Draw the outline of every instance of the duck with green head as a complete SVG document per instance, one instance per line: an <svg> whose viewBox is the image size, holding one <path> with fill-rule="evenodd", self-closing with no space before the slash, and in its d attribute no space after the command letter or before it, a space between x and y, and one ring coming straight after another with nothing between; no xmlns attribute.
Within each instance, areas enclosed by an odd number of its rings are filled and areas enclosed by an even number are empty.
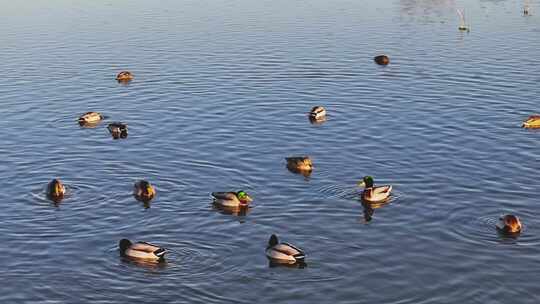
<svg viewBox="0 0 540 304"><path fill-rule="evenodd" d="M241 190L237 192L211 192L214 199L214 203L219 206L226 207L233 207L248 206L252 199L246 192Z"/></svg>
<svg viewBox="0 0 540 304"><path fill-rule="evenodd" d="M375 187L373 177L369 176L365 176L362 181L357 185L362 186L365 188L362 194L362 198L365 202L372 203L380 203L386 201L390 195L392 190L392 186L390 185L379 186Z"/></svg>

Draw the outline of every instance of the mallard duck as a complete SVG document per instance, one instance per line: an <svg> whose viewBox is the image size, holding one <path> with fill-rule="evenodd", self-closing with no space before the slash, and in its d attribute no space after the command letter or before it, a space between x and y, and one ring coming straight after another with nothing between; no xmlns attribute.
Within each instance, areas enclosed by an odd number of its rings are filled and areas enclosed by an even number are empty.
<svg viewBox="0 0 540 304"><path fill-rule="evenodd" d="M55 202L60 202L63 198L66 190L65 187L59 179L53 179L52 181L48 183L47 188L47 196L52 200Z"/></svg>
<svg viewBox="0 0 540 304"><path fill-rule="evenodd" d="M321 120L325 119L326 115L326 111L324 107L320 106L316 106L312 108L309 114L311 119L316 120Z"/></svg>
<svg viewBox="0 0 540 304"><path fill-rule="evenodd" d="M149 243L143 242L132 243L129 239L123 239L119 241L119 246L120 254L123 256L138 259L152 261L160 261L164 260L164 256L168 251L165 249Z"/></svg>
<svg viewBox="0 0 540 304"><path fill-rule="evenodd" d="M525 128L540 128L540 115L532 115L528 117L528 119L523 122L522 127Z"/></svg>
<svg viewBox="0 0 540 304"><path fill-rule="evenodd" d="M144 180L139 180L141 181L137 181L134 185L134 189L133 194L134 194L136 198L144 202L148 202L153 199L156 193L155 189L148 181Z"/></svg>
<svg viewBox="0 0 540 304"><path fill-rule="evenodd" d="M218 206L229 207L247 206L253 199L244 191L239 191L237 192L212 192L212 196L214 197L214 203L218 205Z"/></svg>
<svg viewBox="0 0 540 304"><path fill-rule="evenodd" d="M268 245L266 249L266 256L272 261L279 263L291 264L304 262L305 258L305 255L303 251L297 247L288 243L280 243L276 235L272 234L269 240Z"/></svg>
<svg viewBox="0 0 540 304"><path fill-rule="evenodd" d="M307 171L309 172L313 170L313 166L311 158L308 156L295 156L293 157L289 157L285 158L287 163L287 168L294 172L298 172Z"/></svg>
<svg viewBox="0 0 540 304"><path fill-rule="evenodd" d="M390 61L388 56L386 55L379 55L375 57L374 56L374 60L377 64L382 65L388 65Z"/></svg>
<svg viewBox="0 0 540 304"><path fill-rule="evenodd" d="M500 217L496 227L499 231L503 233L507 233L511 234L520 233L522 229L522 226L520 221L518 217L514 215L505 215L501 217Z"/></svg>
<svg viewBox="0 0 540 304"><path fill-rule="evenodd" d="M358 186L364 186L365 188L362 194L362 198L365 202L372 203L379 203L383 202L388 199L390 195L392 190L392 186L388 185L375 187L373 179L371 176L365 176L361 182L359 182Z"/></svg>
<svg viewBox="0 0 540 304"><path fill-rule="evenodd" d="M134 77L132 73L128 71L123 71L119 73L118 73L116 77L116 80L120 82L124 82L131 81Z"/></svg>
<svg viewBox="0 0 540 304"><path fill-rule="evenodd" d="M103 116L98 112L87 112L79 117L78 122L81 124L92 123L96 123L102 120L103 118Z"/></svg>
<svg viewBox="0 0 540 304"><path fill-rule="evenodd" d="M114 139L122 138L126 138L128 134L128 131L127 124L119 122L113 122L108 125L108 129Z"/></svg>

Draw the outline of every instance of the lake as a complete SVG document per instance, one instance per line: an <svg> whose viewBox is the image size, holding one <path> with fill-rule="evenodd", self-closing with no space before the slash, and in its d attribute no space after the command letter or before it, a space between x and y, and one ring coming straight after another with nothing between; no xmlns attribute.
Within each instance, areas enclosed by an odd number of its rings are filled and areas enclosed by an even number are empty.
<svg viewBox="0 0 540 304"><path fill-rule="evenodd" d="M1 303L411 303L539 303L538 267L540 263L540 153L540 132L519 127L530 114L540 113L540 4L531 2L531 15L525 18L521 1L376 0L250 1L246 0L160 1L0 1L0 139L0 178L5 182L0 197L4 208L0 215L0 241L4 258L0 262L2 272ZM306 268L272 267L264 255L271 233L306 250ZM143 264L120 257L117 244L121 238L153 242L169 249L165 264ZM394 188L390 203L371 207L361 203L358 183L366 174L374 177L376 184L391 184ZM246 190L253 198L251 208L242 214L214 208L210 192ZM494 227L500 215L512 213L520 216L524 231L516 238L501 236ZM309 177L287 171L285 156L310 155L315 166ZM146 207L132 196L133 183L147 178L157 189L157 197ZM65 199L57 205L46 198L45 187L52 178L60 178L68 189ZM102 112L106 119L95 128L80 128L76 118L89 110ZM129 125L129 137L113 140L106 127L115 120ZM315 105L324 105L329 115L323 124L311 124L307 114ZM114 76L122 70L130 70L136 77L127 85L117 83ZM459 32L457 9L464 9L471 32ZM388 67L375 64L372 57L384 53L391 57Z"/></svg>

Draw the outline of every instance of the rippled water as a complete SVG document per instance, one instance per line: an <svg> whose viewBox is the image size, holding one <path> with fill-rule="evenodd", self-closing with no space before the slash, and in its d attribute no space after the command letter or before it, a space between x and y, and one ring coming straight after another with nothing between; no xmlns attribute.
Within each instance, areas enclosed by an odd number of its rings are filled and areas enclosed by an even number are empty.
<svg viewBox="0 0 540 304"><path fill-rule="evenodd" d="M540 132L521 129L519 123L529 115L540 112L540 5L532 2L532 16L523 17L521 1L454 1L450 0L336 1L54 1L0 1L0 112L0 176L4 183L1 199L0 230L2 280L0 303L159 303L439 303L539 303L538 266L540 262L539 165ZM307 268L270 267L263 250L271 232L307 250ZM156 242L171 250L166 263L152 266L121 259L116 248L119 238ZM369 173L377 183L394 185L394 196L388 204L374 208L369 222L355 183ZM232 214L212 208L210 192L245 189L255 198L252 207L244 214ZM506 238L497 234L493 225L501 214L516 213L525 225L519 238ZM131 196L132 183L144 177L156 185L158 196L147 208ZM310 154L316 167L308 178L286 170L284 156ZM56 207L44 194L46 183L57 176L68 186L68 196ZM108 118L96 128L80 128L75 119L86 111L100 111ZM110 121L128 122L129 138L113 141L105 127ZM328 108L328 121L312 126L305 113L316 104ZM465 9L472 32L459 33L456 8ZM114 82L115 73L126 68L134 73L136 79L126 86ZM383 52L390 55L391 65L384 67L373 64L372 57Z"/></svg>

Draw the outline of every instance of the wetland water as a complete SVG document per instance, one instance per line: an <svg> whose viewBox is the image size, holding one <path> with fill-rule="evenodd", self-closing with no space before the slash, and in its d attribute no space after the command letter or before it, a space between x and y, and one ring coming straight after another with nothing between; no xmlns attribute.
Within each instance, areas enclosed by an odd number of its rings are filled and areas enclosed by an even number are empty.
<svg viewBox="0 0 540 304"><path fill-rule="evenodd" d="M0 1L0 175L3 185L0 195L1 303L416 303L539 303L540 234L539 171L540 132L520 129L520 122L540 109L540 5L532 1L531 17L523 17L521 1L318 1L212 1ZM171 250L166 263L155 267L120 259L116 243L122 238L154 242ZM306 250L306 269L270 267L263 251L272 232ZM373 175L376 183L395 186L391 203L374 210L371 222L366 222L356 183L365 175ZM255 199L246 215L227 214L211 207L211 191L247 190ZM518 239L500 237L493 228L498 216L512 212L522 219L525 228ZM310 154L316 167L309 178L287 171L284 158L296 154ZM157 187L157 196L147 209L131 195L133 182L144 177ZM68 186L68 195L57 207L44 196L45 184L56 176ZM86 111L100 111L108 118L93 130L77 126L77 117ZM124 121L130 126L128 139L112 140L105 126L111 121ZM310 124L306 114L313 105L326 106L329 120L319 125ZM472 31L459 33L456 8L465 9ZM130 70L136 77L129 85L120 85L113 79L120 70ZM376 66L372 57L385 52L392 61L387 67Z"/></svg>

